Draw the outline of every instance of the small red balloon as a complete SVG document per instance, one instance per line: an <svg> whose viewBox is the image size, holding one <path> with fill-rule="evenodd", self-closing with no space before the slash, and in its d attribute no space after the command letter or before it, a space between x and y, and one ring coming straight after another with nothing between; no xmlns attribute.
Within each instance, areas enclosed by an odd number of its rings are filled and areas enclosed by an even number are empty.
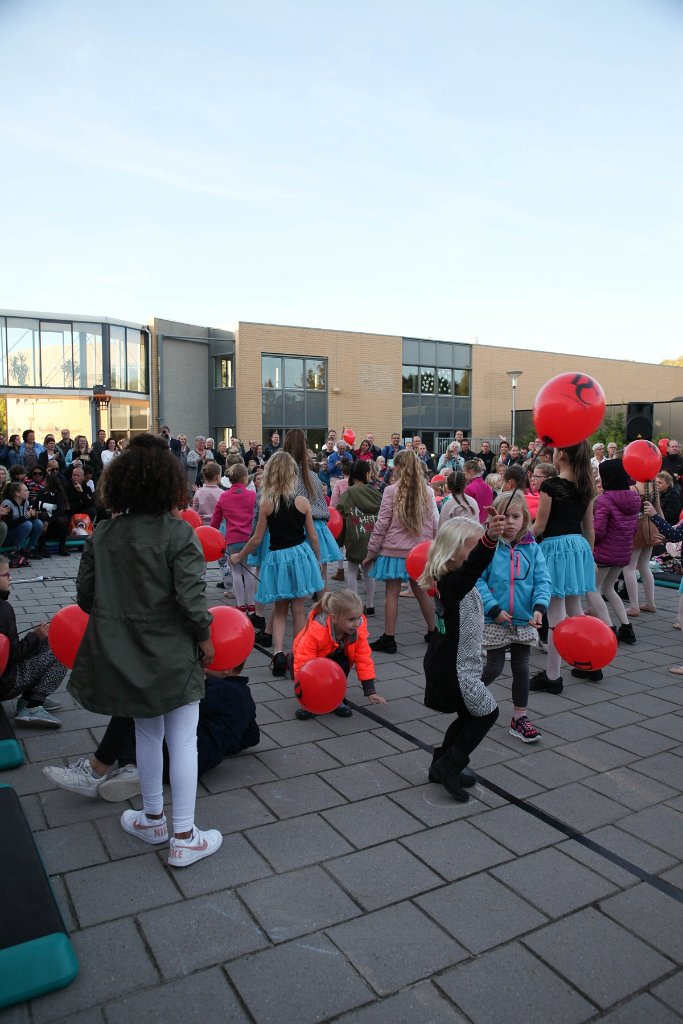
<svg viewBox="0 0 683 1024"><path fill-rule="evenodd" d="M668 450L669 438L661 438L657 443L660 452L663 457L667 455Z"/></svg>
<svg viewBox="0 0 683 1024"><path fill-rule="evenodd" d="M446 479L445 475L439 473L431 477L431 483L445 483Z"/></svg>
<svg viewBox="0 0 683 1024"><path fill-rule="evenodd" d="M350 446L354 444L356 437L354 431L349 428L347 428L342 435L343 440Z"/></svg>
<svg viewBox="0 0 683 1024"><path fill-rule="evenodd" d="M76 655L88 625L89 615L76 605L70 605L60 610L52 617L48 631L48 643L53 653L59 662L69 669L73 668Z"/></svg>
<svg viewBox="0 0 683 1024"><path fill-rule="evenodd" d="M566 618L553 629L553 640L557 651L566 662L576 668L586 671L596 671L603 668L611 662L617 653L617 639L612 629L605 623L595 617L580 615Z"/></svg>
<svg viewBox="0 0 683 1024"><path fill-rule="evenodd" d="M315 714L326 714L335 710L342 702L346 694L347 682L343 669L335 662L325 658L316 658L303 665L295 682L294 691L298 701L304 709Z"/></svg>
<svg viewBox="0 0 683 1024"><path fill-rule="evenodd" d="M212 527L208 526L200 526L195 528L195 532L200 542L206 563L217 560L225 553L226 543L225 537L219 531Z"/></svg>
<svg viewBox="0 0 683 1024"><path fill-rule="evenodd" d="M653 442L642 439L630 443L623 452L623 466L627 473L635 480L639 482L647 482L653 480L662 467L662 456L657 446Z"/></svg>
<svg viewBox="0 0 683 1024"><path fill-rule="evenodd" d="M343 525L343 518L336 508L330 507L329 512L328 529L329 527L330 532L335 539L339 537L342 531Z"/></svg>
<svg viewBox="0 0 683 1024"><path fill-rule="evenodd" d="M586 374L570 372L555 376L541 388L536 397L533 410L534 425L539 436L546 444L561 448L573 446L589 437L599 426L605 414L606 400L603 389L595 379Z"/></svg>
<svg viewBox="0 0 683 1024"><path fill-rule="evenodd" d="M202 525L202 520L200 515L192 508L186 508L180 512L180 517L187 522L193 529Z"/></svg>
<svg viewBox="0 0 683 1024"><path fill-rule="evenodd" d="M0 634L0 676L4 673L8 663L10 651L10 644L9 639L5 634Z"/></svg>
<svg viewBox="0 0 683 1024"><path fill-rule="evenodd" d="M423 541L411 550L406 559L406 571L411 579L418 581L424 571L426 564L431 541Z"/></svg>
<svg viewBox="0 0 683 1024"><path fill-rule="evenodd" d="M253 648L255 639L254 628L245 614L236 608L227 606L217 606L209 609L214 618L211 627L211 640L215 649L215 657L207 668L216 671L225 671L233 669L244 662Z"/></svg>

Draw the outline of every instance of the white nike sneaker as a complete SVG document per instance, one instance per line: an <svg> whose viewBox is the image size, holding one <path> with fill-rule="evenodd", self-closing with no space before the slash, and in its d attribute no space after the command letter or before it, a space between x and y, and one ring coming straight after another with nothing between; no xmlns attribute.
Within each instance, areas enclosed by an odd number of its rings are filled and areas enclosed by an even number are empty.
<svg viewBox="0 0 683 1024"><path fill-rule="evenodd" d="M42 769L44 775L52 782L64 789L94 799L98 794L98 788L106 777L96 775L88 759L84 757L65 767L47 766Z"/></svg>
<svg viewBox="0 0 683 1024"><path fill-rule="evenodd" d="M219 830L203 831L194 826L191 838L182 840L171 836L168 861L169 865L175 867L181 867L188 866L201 859L210 856L218 850L222 844L223 837Z"/></svg>
<svg viewBox="0 0 683 1024"><path fill-rule="evenodd" d="M165 815L160 819L148 819L143 810L125 810L122 815L120 821L123 830L147 843L155 845L168 841L168 833Z"/></svg>
<svg viewBox="0 0 683 1024"><path fill-rule="evenodd" d="M109 802L119 802L127 800L140 793L141 789L137 767L131 764L118 769L110 773L107 778L100 782L98 788L98 796Z"/></svg>

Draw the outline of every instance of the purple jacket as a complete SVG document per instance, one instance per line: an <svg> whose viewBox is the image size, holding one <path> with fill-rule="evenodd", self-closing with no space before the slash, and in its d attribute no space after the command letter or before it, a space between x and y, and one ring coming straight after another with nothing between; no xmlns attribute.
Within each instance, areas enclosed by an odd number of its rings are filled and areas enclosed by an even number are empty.
<svg viewBox="0 0 683 1024"><path fill-rule="evenodd" d="M633 540L641 508L641 496L636 492L629 490L604 491L596 498L594 506L594 521L595 537L594 556L596 564L603 566L624 566L629 563L633 549Z"/></svg>

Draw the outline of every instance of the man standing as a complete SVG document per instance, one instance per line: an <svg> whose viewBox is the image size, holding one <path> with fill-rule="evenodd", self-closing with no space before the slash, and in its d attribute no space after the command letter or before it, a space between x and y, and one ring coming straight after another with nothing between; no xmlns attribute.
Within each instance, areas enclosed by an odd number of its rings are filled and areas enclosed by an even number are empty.
<svg viewBox="0 0 683 1024"><path fill-rule="evenodd" d="M276 451L282 450L280 435L278 431L273 431L271 435L271 440L270 444L266 446L264 454L266 462Z"/></svg>
<svg viewBox="0 0 683 1024"><path fill-rule="evenodd" d="M67 454L73 447L73 443L70 436L70 429L61 429L61 439L56 446L62 454L65 463Z"/></svg>
<svg viewBox="0 0 683 1024"><path fill-rule="evenodd" d="M332 452L327 458L328 467L328 471L332 480L342 479L343 474L343 470L342 466L343 462L354 462L353 456L347 449L346 441L340 440L337 443L337 450Z"/></svg>
<svg viewBox="0 0 683 1024"><path fill-rule="evenodd" d="M420 442L417 448L418 458L427 468L431 473L435 473L436 469L433 458L428 451L427 447L424 443ZM415 451L415 438L414 440L414 449Z"/></svg>
<svg viewBox="0 0 683 1024"><path fill-rule="evenodd" d="M370 446L370 451L374 462L382 453L380 448L375 445L374 440L374 433L370 432L371 433L366 433L365 438L368 442Z"/></svg>
<svg viewBox="0 0 683 1024"><path fill-rule="evenodd" d="M388 467L389 461L394 459L399 450L405 450L405 447L400 442L401 435L397 432L391 434L391 443L387 445L382 449L381 454L385 459Z"/></svg>
<svg viewBox="0 0 683 1024"><path fill-rule="evenodd" d="M481 451L476 454L475 458L481 460L484 464L486 468L485 475L487 475L491 473L495 457L491 449L490 441L483 441Z"/></svg>
<svg viewBox="0 0 683 1024"><path fill-rule="evenodd" d="M97 430L97 438L91 447L90 458L93 469L93 476L96 483L103 469L102 453L106 446L107 434L104 429Z"/></svg>
<svg viewBox="0 0 683 1024"><path fill-rule="evenodd" d="M683 458L681 455L680 443L676 440L671 439L668 444L667 452L662 461L662 470L668 472L674 479L677 486L681 483L679 479L683 473Z"/></svg>
<svg viewBox="0 0 683 1024"><path fill-rule="evenodd" d="M180 458L181 448L181 444L179 440L172 437L170 427L166 425L161 427L160 434L166 441L171 451L176 457Z"/></svg>

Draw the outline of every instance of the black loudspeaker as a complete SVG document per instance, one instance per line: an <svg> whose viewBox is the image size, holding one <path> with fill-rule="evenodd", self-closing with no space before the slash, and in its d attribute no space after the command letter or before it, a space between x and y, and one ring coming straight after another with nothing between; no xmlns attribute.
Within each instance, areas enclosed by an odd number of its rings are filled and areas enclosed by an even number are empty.
<svg viewBox="0 0 683 1024"><path fill-rule="evenodd" d="M638 439L652 440L654 406L652 402L629 402L627 406L626 419L626 438L627 444Z"/></svg>

